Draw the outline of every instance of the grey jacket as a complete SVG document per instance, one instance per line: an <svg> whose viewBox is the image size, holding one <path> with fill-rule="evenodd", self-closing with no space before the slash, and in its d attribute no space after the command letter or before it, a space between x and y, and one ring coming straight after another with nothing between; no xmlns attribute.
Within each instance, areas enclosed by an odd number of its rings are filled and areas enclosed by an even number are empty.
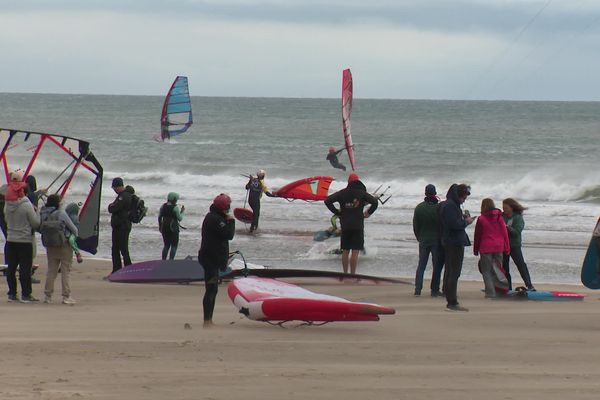
<svg viewBox="0 0 600 400"><path fill-rule="evenodd" d="M32 243L33 237L33 232L38 229L40 222L40 217L35 211L31 203L27 197L22 197L16 201L6 202L4 210L7 227L7 242L28 243Z"/></svg>
<svg viewBox="0 0 600 400"><path fill-rule="evenodd" d="M78 229L71 219L65 211L59 208L58 212L57 219L63 222L65 227L65 238L68 238L68 234L73 234L76 238L78 235ZM45 221L49 215L53 213L57 209L54 207L47 207L45 206L41 208L41 221Z"/></svg>

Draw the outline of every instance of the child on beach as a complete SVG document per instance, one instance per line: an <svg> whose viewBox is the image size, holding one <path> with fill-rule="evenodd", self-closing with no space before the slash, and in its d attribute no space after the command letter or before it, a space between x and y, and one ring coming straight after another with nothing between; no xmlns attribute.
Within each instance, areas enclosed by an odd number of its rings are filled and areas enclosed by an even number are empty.
<svg viewBox="0 0 600 400"><path fill-rule="evenodd" d="M10 202L14 202L25 196L25 191L28 183L22 181L23 177L22 173L19 171L15 171L10 174L10 181L7 186L5 196L5 201Z"/></svg>
<svg viewBox="0 0 600 400"><path fill-rule="evenodd" d="M481 214L477 220L475 228L473 251L475 256L480 255L480 260L478 265L484 281L486 298L495 298L497 290L507 291L508 287L508 281L505 275L502 267L503 259L503 254L509 255L510 248L507 229L500 210L496 208L493 200L489 198L484 198L481 204Z"/></svg>
<svg viewBox="0 0 600 400"><path fill-rule="evenodd" d="M521 247L522 245L522 234L525 224L522 214L526 208L512 198L503 199L503 216L507 227L510 244L510 255L505 253L503 264L509 284L509 289L512 289L512 282L509 270L510 259L512 258L528 290L535 290L531 280L527 265L524 259Z"/></svg>
<svg viewBox="0 0 600 400"><path fill-rule="evenodd" d="M79 229L80 224L78 215L80 209L78 203L71 203L66 206L65 211L75 226ZM67 232L67 239L76 256L77 262L82 264L83 259L79 248L77 242L77 236L68 231Z"/></svg>

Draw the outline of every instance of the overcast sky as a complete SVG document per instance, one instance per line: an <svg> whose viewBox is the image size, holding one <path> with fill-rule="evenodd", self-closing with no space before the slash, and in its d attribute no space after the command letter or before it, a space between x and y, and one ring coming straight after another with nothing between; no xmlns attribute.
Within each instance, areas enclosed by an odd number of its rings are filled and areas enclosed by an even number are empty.
<svg viewBox="0 0 600 400"><path fill-rule="evenodd" d="M163 95L176 75L188 75L192 96L339 97L341 90L341 71L349 67L353 71L356 98L600 100L600 0L594 0L206 0L0 0L1 92L129 94Z"/></svg>

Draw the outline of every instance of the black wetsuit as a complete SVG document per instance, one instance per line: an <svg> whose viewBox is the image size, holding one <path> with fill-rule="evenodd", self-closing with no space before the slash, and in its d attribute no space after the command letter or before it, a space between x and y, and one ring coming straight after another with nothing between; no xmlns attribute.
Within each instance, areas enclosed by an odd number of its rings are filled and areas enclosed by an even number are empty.
<svg viewBox="0 0 600 400"><path fill-rule="evenodd" d="M198 255L198 259L205 272L205 294L203 299L204 321L211 321L214 309L218 288L218 282L219 270L226 270L229 254L229 240L233 239L235 231L235 220L227 217L222 211L211 205L209 213L205 217L202 226L202 235L201 246Z"/></svg>
<svg viewBox="0 0 600 400"><path fill-rule="evenodd" d="M162 205L160 209L158 219L159 225L159 229L162 235L164 244L162 252L162 259L166 260L168 254L170 261L174 259L177 251L179 239L179 222L175 210L176 205L167 202Z"/></svg>
<svg viewBox="0 0 600 400"><path fill-rule="evenodd" d="M364 247L364 206L368 204L371 205L368 211L369 215L374 213L378 206L377 199L367 192L365 186L359 179L348 184L346 188L339 191L327 197L325 204L331 212L340 216L341 234L341 246L342 250L362 250ZM339 210L332 204L337 202L341 205Z"/></svg>
<svg viewBox="0 0 600 400"><path fill-rule="evenodd" d="M251 177L245 188L249 191L248 196L248 203L251 208L253 212L253 217L250 229L251 232L257 229L259 221L260 215L260 203L263 191L265 190L261 179L255 177Z"/></svg>
<svg viewBox="0 0 600 400"><path fill-rule="evenodd" d="M339 162L337 155L345 149L341 149L335 152L329 152L326 158L334 168L341 169L346 172L346 167Z"/></svg>
<svg viewBox="0 0 600 400"><path fill-rule="evenodd" d="M131 209L131 193L124 189L108 207L108 210L111 215L112 239L112 249L111 249L113 268L112 273L122 268L122 264L126 266L131 264L128 246L129 236L131 230L132 224L129 218L129 214Z"/></svg>

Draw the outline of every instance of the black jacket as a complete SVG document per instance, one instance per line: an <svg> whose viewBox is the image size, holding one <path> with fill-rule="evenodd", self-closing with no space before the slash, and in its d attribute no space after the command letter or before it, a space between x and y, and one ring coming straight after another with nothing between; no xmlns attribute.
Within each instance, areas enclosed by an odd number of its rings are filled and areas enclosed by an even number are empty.
<svg viewBox="0 0 600 400"><path fill-rule="evenodd" d="M229 252L229 240L233 239L235 231L235 219L227 219L223 212L211 205L209 213L205 217L202 226L202 235L201 246L198 255L199 262L205 268L217 268L223 270L227 267Z"/></svg>
<svg viewBox="0 0 600 400"><path fill-rule="evenodd" d="M118 194L117 198L108 206L108 210L111 215L111 227L115 228L120 227L131 227L131 222L129 216L131 209L131 202L132 204L131 195L130 191L125 190Z"/></svg>
<svg viewBox="0 0 600 400"><path fill-rule="evenodd" d="M360 230L364 229L364 218L363 209L366 204L372 204L368 210L369 215L374 213L378 206L377 199L368 193L364 184L359 180L348 183L347 187L327 197L325 204L331 212L340 217L340 222L342 230ZM339 210L332 204L337 202L341 205Z"/></svg>
<svg viewBox="0 0 600 400"><path fill-rule="evenodd" d="M465 229L468 225L464 218L463 213L460 206L456 189L456 185L452 185L448 192L446 201L440 204L440 220L442 229L441 236L442 245L459 246L470 246L471 244Z"/></svg>

